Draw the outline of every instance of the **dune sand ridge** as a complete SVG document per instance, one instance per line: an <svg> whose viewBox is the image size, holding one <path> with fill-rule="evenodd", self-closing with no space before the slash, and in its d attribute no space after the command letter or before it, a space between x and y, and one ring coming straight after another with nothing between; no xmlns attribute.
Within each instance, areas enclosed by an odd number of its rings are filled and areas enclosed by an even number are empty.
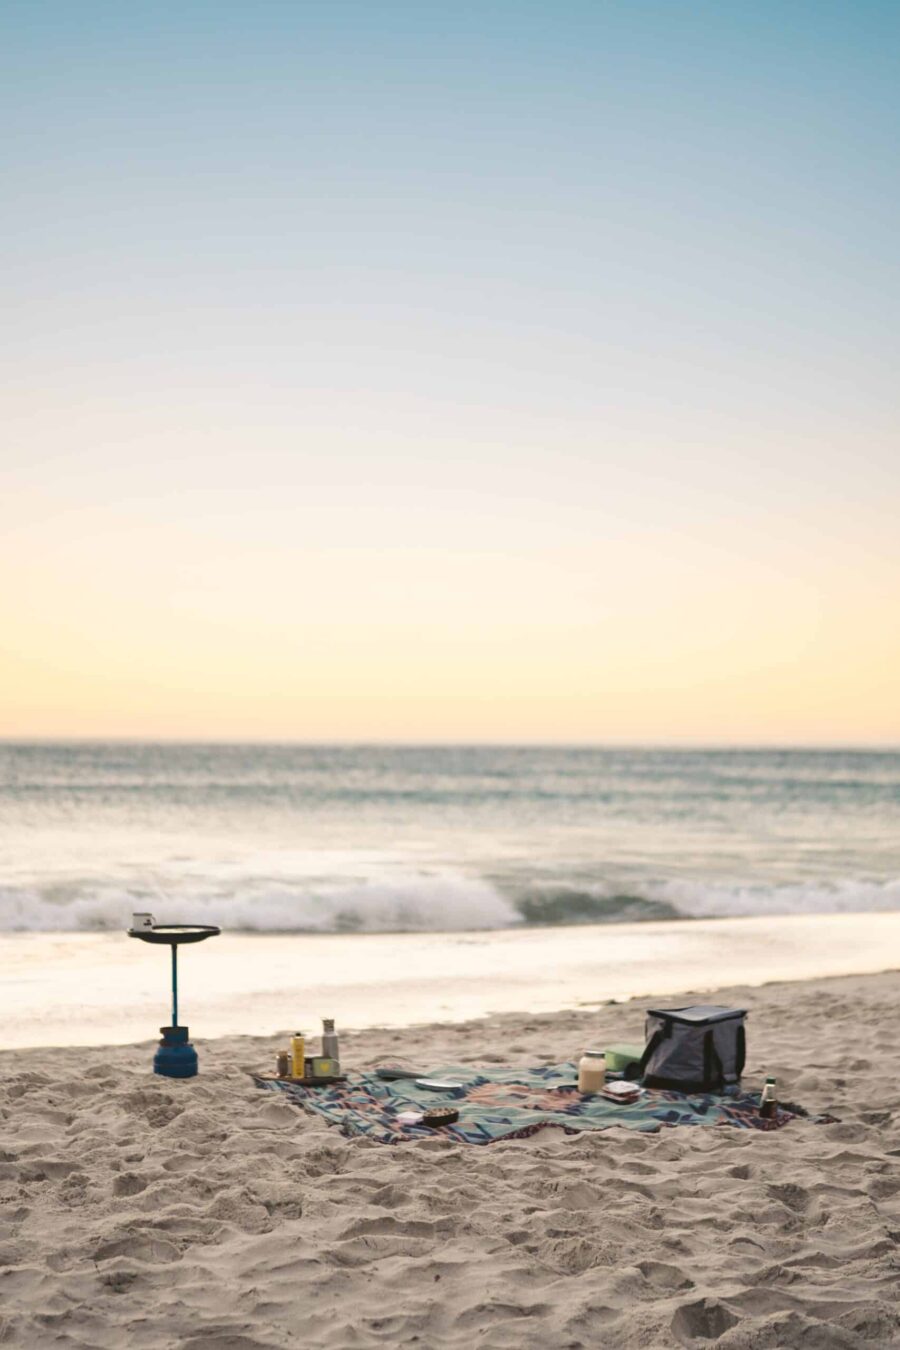
<svg viewBox="0 0 900 1350"><path fill-rule="evenodd" d="M183 1350L274 1350L296 1346L662 1347L719 1345L734 1350L900 1345L900 1050L896 1034L900 977L889 974L724 990L719 1000L750 1008L747 1084L774 1072L783 1096L840 1118L824 1127L799 1120L772 1135L723 1127L566 1135L557 1130L478 1148L435 1138L393 1147L347 1138L289 1103L257 1090L248 1074L270 1067L281 1038L200 1041L201 1077L186 1083L160 1079L150 1073L151 1045L5 1052L0 1062L0 1345ZM554 1062L613 1039L640 1039L646 998L634 1003L537 1016L507 1014L467 1023L360 1032L343 1039L343 1059L350 1069L400 1054L424 1065Z"/></svg>

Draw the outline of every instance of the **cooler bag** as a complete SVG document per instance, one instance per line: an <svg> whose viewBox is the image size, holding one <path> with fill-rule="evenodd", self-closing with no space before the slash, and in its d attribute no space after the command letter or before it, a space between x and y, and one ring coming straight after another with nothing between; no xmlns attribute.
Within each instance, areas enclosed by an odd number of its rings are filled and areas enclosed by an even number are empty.
<svg viewBox="0 0 900 1350"><path fill-rule="evenodd" d="M648 1011L645 1024L646 1042L640 1065L641 1079L645 1086L681 1091L718 1092L739 1082L745 1063L745 1011L712 1005L702 1005Z"/></svg>

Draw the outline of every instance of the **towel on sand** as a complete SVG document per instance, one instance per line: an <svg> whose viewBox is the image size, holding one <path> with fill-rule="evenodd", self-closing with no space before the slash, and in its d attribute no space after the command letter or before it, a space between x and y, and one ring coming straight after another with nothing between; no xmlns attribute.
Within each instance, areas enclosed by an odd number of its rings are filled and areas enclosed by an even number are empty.
<svg viewBox="0 0 900 1350"><path fill-rule="evenodd" d="M281 1080L255 1078L260 1087L283 1094L302 1107L321 1116L348 1136L361 1136L390 1145L440 1134L462 1143L481 1144L530 1135L547 1126L557 1126L569 1133L619 1126L652 1133L666 1126L699 1126L728 1125L745 1129L775 1131L804 1113L801 1108L779 1109L774 1120L759 1117L758 1096L740 1092L722 1095L648 1091L633 1105L614 1104L601 1096L582 1096L576 1089L577 1070L572 1062L557 1065L525 1069L448 1066L429 1072L428 1077L461 1084L455 1092L439 1092L416 1087L413 1080L383 1081L373 1072L354 1073L343 1083L313 1089ZM399 1112L453 1106L460 1114L455 1124L434 1129L421 1125L403 1125L396 1119ZM826 1123L831 1117L815 1117L816 1122Z"/></svg>

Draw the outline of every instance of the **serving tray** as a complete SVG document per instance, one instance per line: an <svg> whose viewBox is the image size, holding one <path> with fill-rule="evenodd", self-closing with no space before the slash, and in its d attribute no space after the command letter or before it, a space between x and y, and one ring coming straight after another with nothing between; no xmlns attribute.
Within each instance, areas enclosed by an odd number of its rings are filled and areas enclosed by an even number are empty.
<svg viewBox="0 0 900 1350"><path fill-rule="evenodd" d="M261 1073L256 1075L261 1081L284 1082L307 1087L326 1086L347 1081L347 1074L329 1076L305 1077L296 1077L289 1075L283 1077L276 1074L265 1074Z"/></svg>

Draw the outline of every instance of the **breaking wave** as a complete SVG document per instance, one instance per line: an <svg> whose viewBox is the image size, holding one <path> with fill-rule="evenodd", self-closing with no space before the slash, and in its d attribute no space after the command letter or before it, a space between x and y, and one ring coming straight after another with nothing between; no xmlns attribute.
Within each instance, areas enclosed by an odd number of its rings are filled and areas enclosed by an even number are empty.
<svg viewBox="0 0 900 1350"><path fill-rule="evenodd" d="M486 930L524 926L569 925L736 916L900 910L900 878L879 882L849 879L829 884L768 884L675 880L644 884L636 891L608 884L594 887L533 885L507 890L488 880L444 873L424 873L329 883L230 878L227 887L219 881L181 880L161 891L155 884L107 884L84 880L0 887L0 931L120 931L128 926L133 910L150 910L160 922L211 922L231 930L254 932L352 933Z"/></svg>

